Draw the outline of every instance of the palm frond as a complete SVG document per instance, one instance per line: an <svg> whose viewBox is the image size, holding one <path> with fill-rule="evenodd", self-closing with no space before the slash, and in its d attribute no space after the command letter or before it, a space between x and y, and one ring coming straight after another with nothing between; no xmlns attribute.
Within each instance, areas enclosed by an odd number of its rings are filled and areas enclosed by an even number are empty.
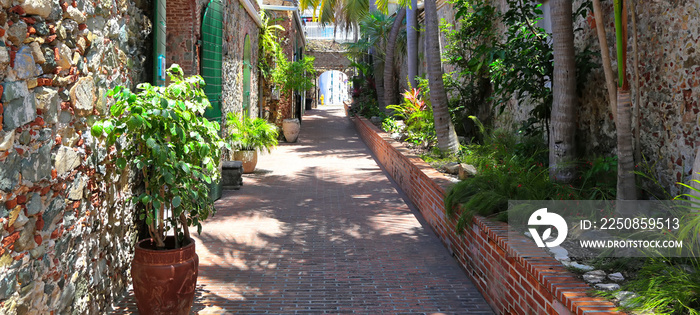
<svg viewBox="0 0 700 315"><path fill-rule="evenodd" d="M375 2L376 7L378 11L386 15L387 13L388 15L388 7L389 1L387 0L374 0Z"/></svg>
<svg viewBox="0 0 700 315"><path fill-rule="evenodd" d="M343 0L343 6L341 12L341 17L342 23L339 23L342 29L347 31L351 29L356 22L358 22L365 16L369 13L369 0Z"/></svg>

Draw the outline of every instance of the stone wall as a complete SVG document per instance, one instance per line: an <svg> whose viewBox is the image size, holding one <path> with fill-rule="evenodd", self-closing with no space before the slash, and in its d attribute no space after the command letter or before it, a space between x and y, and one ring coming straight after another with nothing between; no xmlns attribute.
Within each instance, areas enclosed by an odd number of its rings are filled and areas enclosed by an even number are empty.
<svg viewBox="0 0 700 315"><path fill-rule="evenodd" d="M642 0L637 2L638 39L640 56L639 69L641 78L640 91L640 130L642 155L653 165L654 175L671 194L678 194L678 189L673 185L679 181L688 181L691 173L700 171L691 169L700 140L700 128L698 121L700 86L700 12L695 1L680 0L668 1ZM578 121L577 137L579 156L590 157L616 154L616 131L609 105L602 68L596 68L585 80L578 99ZM595 19L590 12L588 18L579 18L573 29L582 28L575 35L575 44L579 51L587 46L595 53L599 55L600 50L595 29ZM504 128L514 128L527 118L531 107L511 102L503 114L498 117L497 125ZM604 18L613 68L616 76L617 70L612 5L610 1L603 1ZM632 42L630 38L628 49L628 64L627 77L630 83L633 102L635 93ZM419 33L419 74L425 74L424 33ZM438 11L438 16L449 22L453 20L453 13L448 4ZM407 73L405 60L400 71L400 92L407 88L405 80ZM507 6L504 0L493 0L494 4L503 10ZM592 61L600 65L601 61L599 56L594 56ZM576 0L572 8L578 8L583 0ZM453 70L450 66L442 64L445 71ZM631 39L632 27L630 19L629 25Z"/></svg>
<svg viewBox="0 0 700 315"><path fill-rule="evenodd" d="M641 99L638 105L640 109L640 129L642 154L654 165L655 175L672 194L679 193L673 183L688 180L691 173L699 171L691 169L700 140L700 129L698 123L700 88L700 15L697 2L681 0L667 1L642 0L636 2L638 30L640 86ZM593 72L588 79L579 99L579 121L578 136L585 145L582 154L616 154L616 136L614 123L611 117L602 68ZM595 19L591 16L588 20L578 23L585 30L576 36L576 46L590 45L597 54L599 49L594 27ZM607 13L604 17L611 57L616 60L612 5L606 2L603 9ZM629 45L627 77L632 87L631 96L635 95L632 44L631 39ZM613 69L616 75L617 63L613 61ZM630 34L632 29L630 18L629 26Z"/></svg>
<svg viewBox="0 0 700 315"><path fill-rule="evenodd" d="M335 70L345 72L349 70L350 60L345 56L343 52L337 51L333 52L333 51L324 52L314 51L310 51L306 54L315 57L314 66L318 69L323 69L324 71Z"/></svg>
<svg viewBox="0 0 700 315"><path fill-rule="evenodd" d="M222 110L224 117L230 112L240 113L243 109L243 78L244 56L244 42L247 35L249 39L251 57L250 65L252 70L250 77L250 99L249 114L253 117L259 116L259 91L258 87L259 75L258 60L259 50L258 46L260 29L238 0L227 0L225 5L224 18L224 41L225 51L223 63ZM257 8L257 2L253 2Z"/></svg>
<svg viewBox="0 0 700 315"><path fill-rule="evenodd" d="M643 0L636 3L637 9L640 85L640 101L637 105L634 98L637 89L634 84L634 72L631 17L628 23L630 39L628 45L627 77L631 87L632 102L640 109L640 145L643 156L653 168L653 175L672 196L679 193L676 182L688 182L692 173L700 171L691 169L700 140L700 128L698 124L698 101L700 93L700 54L698 50L700 35L700 14L694 1L664 1ZM577 148L579 156L587 157L616 155L616 130L610 108L602 66L594 70L585 80L578 99ZM593 62L601 66L600 49L595 27L596 20L591 11L587 18L577 20L573 28L582 30L575 34L575 45L579 51L588 46L594 53ZM604 20L614 75L617 82L617 69L613 9L612 2L603 2ZM501 118L501 126L512 127L515 123L525 120L530 108L513 103ZM581 0L574 2L574 9L580 5Z"/></svg>
<svg viewBox="0 0 700 315"><path fill-rule="evenodd" d="M265 96L263 102L264 117L281 127L283 120L294 117L294 95L288 91L281 91L279 99L272 99L270 91L270 82L264 82L263 87L263 93ZM292 11L280 11L270 10L266 12L269 16L271 20L279 19L277 23L283 27L285 31L279 32L278 37L280 38L283 52L288 59L293 62L295 39L299 33Z"/></svg>
<svg viewBox="0 0 700 315"><path fill-rule="evenodd" d="M21 2L0 1L0 78L2 95L0 109L0 242L0 314L98 314L126 289L134 239L133 210L124 200L130 193L129 177L119 174L108 175L104 167L98 164L108 154L90 135L90 125L109 108L105 90L118 85L132 86L145 80L146 40L152 28L151 22L139 8L151 8L151 2L122 0L76 1L29 0Z"/></svg>

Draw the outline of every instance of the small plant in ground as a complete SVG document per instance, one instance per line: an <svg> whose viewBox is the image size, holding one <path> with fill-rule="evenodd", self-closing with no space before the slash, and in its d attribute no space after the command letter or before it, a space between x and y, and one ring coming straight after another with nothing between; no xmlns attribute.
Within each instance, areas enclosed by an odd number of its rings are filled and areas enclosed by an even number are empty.
<svg viewBox="0 0 700 315"><path fill-rule="evenodd" d="M372 94L367 92L360 95L356 97L354 97L352 106L351 106L349 111L351 115L358 115L363 116L367 118L376 117L384 118L386 115L379 107L376 98Z"/></svg>
<svg viewBox="0 0 700 315"><path fill-rule="evenodd" d="M397 120L391 117L387 117L383 119L382 124L382 128L385 132L392 133L399 133L403 131L404 129L397 121Z"/></svg>
<svg viewBox="0 0 700 315"><path fill-rule="evenodd" d="M403 92L403 103L398 105L390 105L386 108L394 111L394 116L403 120L406 126L404 131L407 135L406 140L425 147L430 147L436 140L434 123L432 109L430 105L422 95L421 90L416 88Z"/></svg>
<svg viewBox="0 0 700 315"><path fill-rule="evenodd" d="M639 272L637 277L625 286L625 290L636 291L639 295L633 299L632 308L642 310L650 310L658 314L687 314L696 315L700 314L700 250L700 216L698 212L700 208L700 199L697 195L700 189L679 182L679 185L687 189L690 193L681 195L673 198L687 204L685 208L690 211L681 217L680 222L683 222L675 238L683 241L683 248L687 250L686 257L657 257L649 258ZM695 184L700 182L693 180Z"/></svg>
<svg viewBox="0 0 700 315"><path fill-rule="evenodd" d="M631 300L630 307L637 310L653 310L654 314L687 314L696 315L700 314L700 262L697 256L689 258L667 258L661 257L649 258L638 273L637 277L624 286L625 290L636 292L639 295Z"/></svg>

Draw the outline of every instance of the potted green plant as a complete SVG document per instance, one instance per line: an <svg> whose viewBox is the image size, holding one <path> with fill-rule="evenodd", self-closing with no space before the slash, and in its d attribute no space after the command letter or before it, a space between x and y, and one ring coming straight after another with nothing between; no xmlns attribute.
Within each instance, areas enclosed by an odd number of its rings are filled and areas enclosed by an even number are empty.
<svg viewBox="0 0 700 315"><path fill-rule="evenodd" d="M227 127L229 133L226 140L234 152L233 156L234 160L243 161L243 173L252 173L255 169L257 162L257 150L265 150L270 152L271 148L275 147L278 143L279 132L277 126L261 118L257 118L253 119L246 115L228 113L226 121Z"/></svg>
<svg viewBox="0 0 700 315"><path fill-rule="evenodd" d="M304 56L303 59L293 62L289 61L281 50L276 52L275 59L277 66L272 72L272 76L274 83L281 87L281 90L290 92L295 91L306 91L314 87L314 80L316 73L314 65L314 56ZM296 142L299 134L300 126L300 122L298 118L292 119L284 119L282 126L286 142Z"/></svg>
<svg viewBox="0 0 700 315"><path fill-rule="evenodd" d="M222 148L225 144L218 134L219 124L208 120L201 115L210 105L202 88L205 83L201 76L184 77L182 69L176 64L167 69L171 83L166 87L153 86L143 82L136 87L141 91L134 94L128 89L119 86L107 92L114 102L107 117L95 123L91 130L92 135L104 140L107 148L114 148L104 162L108 168L124 171L134 171L143 178L145 190L131 200L142 205L139 216L146 224L151 238L137 242L131 271L135 296L140 314L189 314L194 296L198 271L198 258L195 252L194 242L190 236L189 227L196 227L200 234L202 229L201 222L214 213L213 203L209 198L209 184L220 176L218 168Z"/></svg>

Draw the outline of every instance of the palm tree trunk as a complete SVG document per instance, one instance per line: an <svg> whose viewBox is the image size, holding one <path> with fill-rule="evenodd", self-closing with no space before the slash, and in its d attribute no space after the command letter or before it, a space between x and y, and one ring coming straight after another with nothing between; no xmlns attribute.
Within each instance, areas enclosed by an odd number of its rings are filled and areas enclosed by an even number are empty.
<svg viewBox="0 0 700 315"><path fill-rule="evenodd" d="M633 31L632 35L633 39L633 46L635 82L635 95L633 113L632 112L634 127L633 126L634 134L634 153L635 163L641 163L642 158L641 157L640 120L640 108L641 104L640 87L639 60L639 54L637 38L637 32L636 13L634 1L627 1L630 7L632 18L632 27Z"/></svg>
<svg viewBox="0 0 700 315"><path fill-rule="evenodd" d="M619 0L615 0L614 4L618 63L617 121L616 120L617 138L618 160L617 193L617 200L636 200L636 186L634 172L634 159L633 140L631 126L631 101L629 93L629 85L626 79L627 26L626 9L623 2Z"/></svg>
<svg viewBox="0 0 700 315"><path fill-rule="evenodd" d="M593 7L599 44L601 51L601 56L608 93L610 109L613 116L613 120L616 120L617 113L616 100L616 89L614 80L614 76L611 65L610 56L608 48L605 27L604 15L601 5L600 0L593 0Z"/></svg>
<svg viewBox="0 0 700 315"><path fill-rule="evenodd" d="M438 145L441 152L448 154L457 154L459 145L455 130L448 110L447 97L442 76L443 72L441 65L441 57L439 39L437 11L436 0L425 0L425 13L427 70L429 78L430 98L433 109L434 121Z"/></svg>
<svg viewBox="0 0 700 315"><path fill-rule="evenodd" d="M690 179L689 185L695 190L690 190L688 193L696 199L700 200L700 147L697 147L694 162L692 168L691 181Z"/></svg>
<svg viewBox="0 0 700 315"><path fill-rule="evenodd" d="M573 37L572 4L571 0L553 0L551 4L551 14L552 18L554 63L553 86L553 101L551 117L551 133L549 145L550 177L553 181L562 182L571 182L575 177L575 168L573 164L575 157L576 85L576 76L575 55Z"/></svg>
<svg viewBox="0 0 700 315"><path fill-rule="evenodd" d="M379 50L375 46L371 50L373 65L373 69L375 85L377 95L377 99L379 106L382 111L386 111L386 105L384 102L384 93L383 68L380 62L381 59Z"/></svg>
<svg viewBox="0 0 700 315"><path fill-rule="evenodd" d="M359 38L359 26L357 22L353 22L353 42L356 44Z"/></svg>
<svg viewBox="0 0 700 315"><path fill-rule="evenodd" d="M415 77L418 75L418 33L416 28L418 27L416 15L417 9L417 0L411 0L411 5L406 14L407 50L408 83L411 88L417 88Z"/></svg>
<svg viewBox="0 0 700 315"><path fill-rule="evenodd" d="M397 94L395 82L394 51L397 37L407 10L403 8L398 11L390 32L387 45L384 72L384 104L387 105L397 104Z"/></svg>
<svg viewBox="0 0 700 315"><path fill-rule="evenodd" d="M633 141L631 126L631 100L629 90L621 89L617 93L617 111L618 113L616 123L617 134L618 164L617 200L636 200L636 188L634 170L634 164Z"/></svg>

